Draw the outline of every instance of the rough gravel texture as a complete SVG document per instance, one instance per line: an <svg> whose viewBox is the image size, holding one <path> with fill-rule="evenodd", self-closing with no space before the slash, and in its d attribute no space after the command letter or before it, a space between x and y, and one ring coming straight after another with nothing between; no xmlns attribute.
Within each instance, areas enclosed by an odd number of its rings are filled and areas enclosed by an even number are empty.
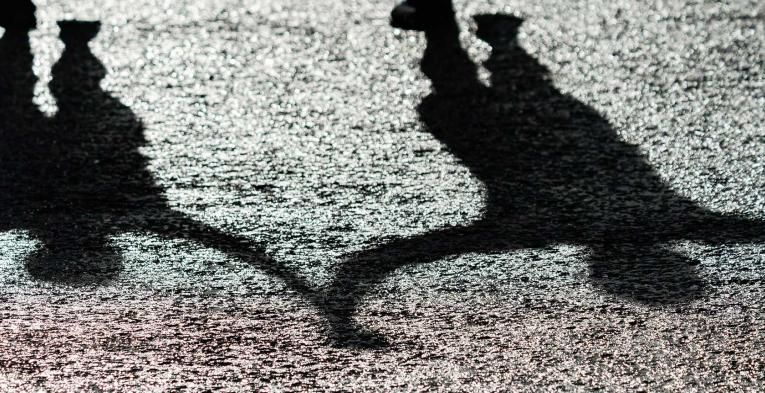
<svg viewBox="0 0 765 393"><path fill-rule="evenodd" d="M387 26L391 2L366 0L68 1L36 1L38 26L28 37L4 32L0 44L0 391L305 391L428 391L762 391L765 375L765 8L759 1L455 1L458 27L431 34L398 31ZM56 23L61 20L100 21L96 23Z"/></svg>

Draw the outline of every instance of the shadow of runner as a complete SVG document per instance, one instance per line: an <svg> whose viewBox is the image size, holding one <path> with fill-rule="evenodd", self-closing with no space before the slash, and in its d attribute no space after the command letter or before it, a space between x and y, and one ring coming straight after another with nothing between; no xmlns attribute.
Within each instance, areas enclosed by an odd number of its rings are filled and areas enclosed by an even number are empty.
<svg viewBox="0 0 765 393"><path fill-rule="evenodd" d="M105 69L87 45L99 32L100 22L65 21L59 23L65 48L60 59L53 67L50 89L58 103L59 111L53 119L43 116L32 102L35 80L27 31L7 31L0 40L0 139L0 230L26 229L43 244L26 261L26 267L35 278L66 283L100 283L116 278L122 267L121 255L109 244L111 235L128 232L151 232L167 238L185 239L244 260L267 273L284 281L290 289L304 295L312 289L298 276L266 255L262 248L246 237L229 234L172 209L161 188L147 169L148 161L138 149L146 144L143 125L132 111L99 86L106 73Z"/></svg>
<svg viewBox="0 0 765 393"><path fill-rule="evenodd" d="M712 243L765 242L765 226L762 221L711 212L668 188L635 147L622 141L605 118L594 109L555 88L547 69L518 45L516 38L522 20L511 15L477 15L478 36L493 48L485 66L492 74L490 88L478 80L475 65L458 43L458 27L454 19L426 31L427 45L420 67L432 83L433 93L424 99L418 109L425 128L448 148L488 190L482 218L470 225L440 229L412 237L395 239L349 256L339 268L334 282L326 289L325 308L331 328L340 345L384 346L385 338L368 331L353 321L357 306L368 290L401 266L425 263L464 253L492 253L562 244L584 245L590 249L589 265L593 283L610 293L636 301L651 304L685 302L703 295L706 287L696 273L693 260L670 250L667 243L678 239Z"/></svg>

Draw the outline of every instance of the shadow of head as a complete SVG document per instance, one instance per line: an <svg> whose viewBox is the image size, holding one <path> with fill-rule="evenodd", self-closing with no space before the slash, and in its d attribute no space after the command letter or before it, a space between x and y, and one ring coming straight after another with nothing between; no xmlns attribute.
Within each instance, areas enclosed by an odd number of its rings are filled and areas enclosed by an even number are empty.
<svg viewBox="0 0 765 393"><path fill-rule="evenodd" d="M0 6L0 26L12 32L25 32L34 29L37 23L35 15L36 8L31 0L4 0Z"/></svg>
<svg viewBox="0 0 765 393"><path fill-rule="evenodd" d="M82 45L86 44L91 40L96 37L100 30L101 24L99 21L85 21L67 20L65 21L60 21L57 23L60 29L59 36L66 46L75 45Z"/></svg>
<svg viewBox="0 0 765 393"><path fill-rule="evenodd" d="M88 43L96 37L100 30L101 23L97 21L70 21L58 21L60 31L59 36L65 44L65 48L60 59L54 66L52 71L53 79L50 85L52 92L57 99L59 106L66 106L67 102L80 98L84 94L92 95L94 91L100 91L99 83L106 75L106 69L97 57L90 50Z"/></svg>
<svg viewBox="0 0 765 393"><path fill-rule="evenodd" d="M513 15L501 14L480 14L473 17L477 25L476 36L493 47L497 47L511 45L517 44L517 37L520 27L524 20Z"/></svg>

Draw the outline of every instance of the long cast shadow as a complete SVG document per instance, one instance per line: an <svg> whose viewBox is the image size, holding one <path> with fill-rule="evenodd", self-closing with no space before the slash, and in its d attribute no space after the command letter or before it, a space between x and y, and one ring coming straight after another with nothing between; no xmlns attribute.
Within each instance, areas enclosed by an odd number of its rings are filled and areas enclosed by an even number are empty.
<svg viewBox="0 0 765 393"><path fill-rule="evenodd" d="M91 51L87 43L98 34L99 22L59 22L65 48L60 59L53 67L50 89L58 104L58 113L52 118L44 116L32 102L35 77L32 71L32 58L27 29L8 29L0 40L0 188L0 231L18 229L27 231L42 244L25 262L27 269L35 278L57 282L78 283L101 283L116 278L122 268L122 257L110 244L110 236L128 232L150 232L165 238L185 239L221 251L230 257L239 258L284 281L289 288L299 293L308 293L311 289L301 277L266 255L262 248L246 237L229 234L172 209L161 188L147 169L148 161L138 149L146 144L143 125L131 110L99 86L107 71Z"/></svg>
<svg viewBox="0 0 765 393"><path fill-rule="evenodd" d="M487 196L482 218L468 225L441 229L411 237L395 239L349 256L340 267L335 280L326 291L325 308L335 337L344 345L383 345L386 339L366 330L354 321L355 310L367 291L399 267L436 261L444 257L467 253L491 253L564 244L588 246L592 282L610 293L648 304L683 302L701 296L706 289L689 258L669 249L668 242L684 240L721 244L765 241L765 222L740 216L715 213L672 191L633 146L625 143L602 115L592 108L555 88L545 67L518 45L516 38L522 20L510 15L477 15L478 36L493 47L485 66L492 73L490 88L480 83L475 65L459 44L457 23L452 19L426 30L427 46L420 67L432 83L433 93L426 97L418 108L425 129L433 135L485 185Z"/></svg>

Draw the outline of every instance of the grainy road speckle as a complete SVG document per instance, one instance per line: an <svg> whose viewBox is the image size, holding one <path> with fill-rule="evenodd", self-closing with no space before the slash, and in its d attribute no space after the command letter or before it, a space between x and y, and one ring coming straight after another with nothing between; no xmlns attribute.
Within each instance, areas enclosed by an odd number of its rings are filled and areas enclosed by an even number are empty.
<svg viewBox="0 0 765 393"><path fill-rule="evenodd" d="M765 12L759 1L455 1L459 29L427 35L390 29L387 18L391 2L366 0L84 1L39 0L37 29L27 35L2 31L0 51L0 391L334 390L565 391L758 391L765 382Z"/></svg>

